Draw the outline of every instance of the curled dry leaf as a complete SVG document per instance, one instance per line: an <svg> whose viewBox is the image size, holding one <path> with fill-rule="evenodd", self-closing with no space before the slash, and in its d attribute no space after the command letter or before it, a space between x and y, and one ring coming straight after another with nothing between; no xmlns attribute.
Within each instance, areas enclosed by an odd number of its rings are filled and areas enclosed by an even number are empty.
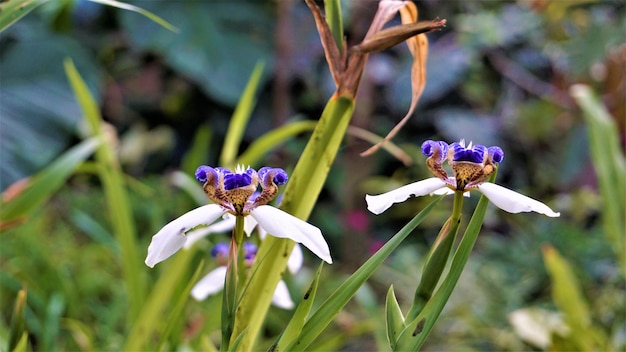
<svg viewBox="0 0 626 352"><path fill-rule="evenodd" d="M367 156L372 154L382 147L381 146L395 136L407 122L413 113L426 84L426 66L428 51L428 40L423 31L422 33L411 37L406 40L409 49L413 57L412 71L411 74L412 96L411 103L409 110L403 118L387 135L384 139L361 154L361 156ZM418 12L414 3L408 2L400 11L403 26L420 24L417 22ZM430 31L445 26L446 20L436 19L430 22Z"/></svg>

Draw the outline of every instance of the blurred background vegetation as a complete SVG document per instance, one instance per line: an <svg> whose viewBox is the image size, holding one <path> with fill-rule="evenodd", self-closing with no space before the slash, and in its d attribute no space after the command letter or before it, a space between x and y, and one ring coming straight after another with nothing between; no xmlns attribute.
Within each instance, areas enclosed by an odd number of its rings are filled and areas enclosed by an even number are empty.
<svg viewBox="0 0 626 352"><path fill-rule="evenodd" d="M449 24L443 31L429 34L428 81L414 116L393 141L409 155L411 163L401 162L383 150L365 159L358 155L370 145L354 135L347 136L310 221L320 227L330 243L336 263L326 267L324 291L329 292L429 201L416 198L378 218L365 211L364 194L382 192L428 176L419 147L424 139L465 140L503 147L506 156L498 174L498 183L545 202L563 215L555 220L533 214L511 215L491 206L470 263L427 344L429 350L532 350L568 346L566 320L552 290L554 281L543 257L554 247L569 264L589 312L592 326L616 351L626 347L625 284L618 262L620 253L608 239L602 223L603 207L589 141L589 127L569 89L574 83L588 84L608 110L623 152L626 109L626 7L622 1L550 0L488 1L417 1L421 19L446 18ZM316 120L334 88L311 13L301 0L176 1L131 1L172 23L179 32L170 31L136 13L83 0L48 1L0 33L0 184L5 202L11 195L13 183L39 172L85 136L86 126L64 70L63 60L71 58L100 106L100 112L113 129L142 257L153 234L168 221L194 207L197 201L173 182L176 169L191 174L199 162L216 166L231 115L257 62L264 63L255 108L245 133L241 151L268 131L293 120ZM120 265L120 249L107 214L104 191L93 170L83 166L57 193L19 224L4 228L0 238L1 300L0 341L5 347L18 290L26 288L25 322L32 350L117 350L124 344L129 303ZM320 350L373 350L384 336L384 324L379 320L385 291L392 283L402 307L410 304L425 253L448 214L450 203L443 203L378 272L317 344ZM363 77L352 125L384 136L406 112L410 103L410 55L404 44L385 52L371 55ZM169 345L202 349L202 338L212 337L219 325L219 296L203 302L189 301ZM348 43L360 42L376 9L377 0L342 0ZM303 133L266 154L258 165L292 168L310 135ZM272 308L265 334L269 341L280 331L290 312ZM287 280L297 301L310 281L311 272L306 270ZM149 288L157 273L137 261L142 279ZM199 249L206 258L213 238Z"/></svg>

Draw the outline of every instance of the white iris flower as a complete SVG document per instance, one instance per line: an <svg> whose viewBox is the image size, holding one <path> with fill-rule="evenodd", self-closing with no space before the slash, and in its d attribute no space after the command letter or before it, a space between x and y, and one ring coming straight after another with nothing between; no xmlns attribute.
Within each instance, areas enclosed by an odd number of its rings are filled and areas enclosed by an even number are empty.
<svg viewBox="0 0 626 352"><path fill-rule="evenodd" d="M412 183L386 193L374 196L366 195L368 210L377 215L385 211L395 203L403 202L411 196L423 196L431 194L447 194L456 191L464 191L477 190L484 194L491 202L501 209L511 213L530 212L536 212L551 217L559 217L560 213L554 211L546 205L534 199L493 183L485 182L503 159L504 153L500 147L494 146L488 148L482 145L474 145L470 142L466 148L464 140L450 145L442 141L436 141L428 140L422 144L422 152L428 157L427 164L431 171L436 177ZM455 177L449 177L442 164L447 160L453 171Z"/></svg>
<svg viewBox="0 0 626 352"><path fill-rule="evenodd" d="M284 170L278 168L262 167L258 172L251 168L238 167L235 172L222 168L212 168L208 166L200 166L196 171L196 178L203 183L203 188L208 197L216 203L199 207L190 211L167 224L154 235L148 249L148 254L145 262L147 266L151 267L171 256L183 247L188 239L187 232L200 225L209 225L222 216L226 214L237 216L250 217L265 231L273 236L281 238L288 238L305 246L324 261L332 263L329 247L320 230L316 227L281 210L266 204L272 200L277 194L279 185L286 183L288 177ZM262 191L258 196L252 197L260 183ZM248 221L248 228L253 222Z"/></svg>

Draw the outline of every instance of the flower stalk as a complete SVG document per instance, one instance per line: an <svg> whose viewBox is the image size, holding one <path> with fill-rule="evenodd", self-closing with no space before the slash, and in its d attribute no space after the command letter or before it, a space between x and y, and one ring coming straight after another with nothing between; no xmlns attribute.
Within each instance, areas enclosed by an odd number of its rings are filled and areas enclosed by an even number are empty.
<svg viewBox="0 0 626 352"><path fill-rule="evenodd" d="M453 210L452 214L444 224L441 229L430 251L423 268L421 278L415 292L413 303L407 314L406 320L410 321L417 317L425 305L431 298L435 288L440 279L445 268L457 236L461 220L463 200L464 199L463 192L456 191L454 195Z"/></svg>

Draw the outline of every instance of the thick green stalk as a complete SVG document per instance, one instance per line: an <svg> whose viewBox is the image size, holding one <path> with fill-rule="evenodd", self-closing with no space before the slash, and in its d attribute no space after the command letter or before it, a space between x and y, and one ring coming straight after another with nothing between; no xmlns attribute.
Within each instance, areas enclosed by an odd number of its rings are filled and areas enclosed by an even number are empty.
<svg viewBox="0 0 626 352"><path fill-rule="evenodd" d="M428 301L431 297L437 284L438 283L445 268L458 232L461 220L463 200L463 191L456 191L454 197L453 211L451 216L442 227L431 250L424 266L421 279L415 292L414 302L407 315L406 320L411 321L417 317Z"/></svg>
<svg viewBox="0 0 626 352"><path fill-rule="evenodd" d="M240 278L240 269L244 270L242 263L243 257L242 252L243 246L244 220L244 216L236 216L236 220L234 232L231 241L229 252L228 262L226 275L223 294L222 313L222 342L220 348L221 351L228 351L231 343L231 338L233 331L238 298L238 282Z"/></svg>
<svg viewBox="0 0 626 352"><path fill-rule="evenodd" d="M347 128L354 108L354 99L349 96L333 96L328 102L316 127L291 176L287 186L282 204L284 210L302 219L307 219L314 206L323 186ZM239 351L249 351L253 348L271 301L274 290L284 271L290 253L295 243L290 240L268 236L262 243L257 254L257 258L251 270L251 274L246 289L254 294L244 295L238 308L231 342L245 332L238 347Z"/></svg>
<svg viewBox="0 0 626 352"><path fill-rule="evenodd" d="M358 290L384 261L412 232L430 212L442 197L434 200L419 213L399 231L381 248L333 292L319 307L311 316L307 321L298 337L282 350L286 351L297 351L305 349L315 340L332 321Z"/></svg>
<svg viewBox="0 0 626 352"><path fill-rule="evenodd" d="M423 309L416 318L409 322L398 338L397 350L408 351L415 351L419 350L432 330L436 321L437 320L454 289L468 260L481 229L489 201L483 194L479 201L459 245L454 253L450 269L441 284L432 297L426 304ZM497 172L494 172L488 181L492 182L495 178Z"/></svg>

